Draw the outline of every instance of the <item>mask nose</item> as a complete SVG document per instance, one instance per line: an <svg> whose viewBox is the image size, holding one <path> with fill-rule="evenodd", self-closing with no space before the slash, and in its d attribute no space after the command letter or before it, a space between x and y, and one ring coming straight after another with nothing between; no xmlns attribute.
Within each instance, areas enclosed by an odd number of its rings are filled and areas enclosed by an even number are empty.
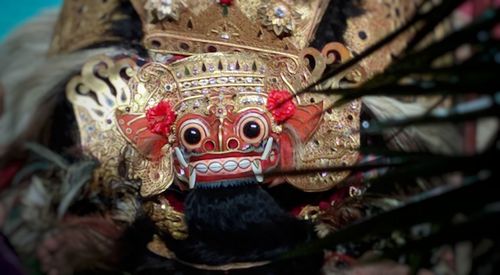
<svg viewBox="0 0 500 275"><path fill-rule="evenodd" d="M227 121L223 123L218 125L214 125L212 129L216 131L211 131L213 134L204 141L203 148L208 152L224 152L238 150L240 147L241 143L236 134L234 130L234 125Z"/></svg>
<svg viewBox="0 0 500 275"><path fill-rule="evenodd" d="M226 127L216 131L214 135L208 136L202 143L202 150L207 153L214 152L221 152L237 150L240 146L240 142L234 133L233 134L230 127Z"/></svg>

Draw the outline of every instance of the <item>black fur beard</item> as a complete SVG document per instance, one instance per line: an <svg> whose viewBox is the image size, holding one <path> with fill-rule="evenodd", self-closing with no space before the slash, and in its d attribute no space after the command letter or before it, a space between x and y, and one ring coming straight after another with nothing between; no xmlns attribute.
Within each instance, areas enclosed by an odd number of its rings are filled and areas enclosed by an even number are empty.
<svg viewBox="0 0 500 275"><path fill-rule="evenodd" d="M168 245L176 254L178 258L186 262L213 265L218 265L236 262L249 262L273 260L299 245L307 242L314 238L314 232L311 224L297 219L284 211L267 192L257 184L248 184L238 186L213 189L196 189L191 191L185 202L185 216L189 231L188 239L181 241L175 241L166 236L164 238ZM307 266L306 262L301 263Z"/></svg>
<svg viewBox="0 0 500 275"><path fill-rule="evenodd" d="M248 182L243 185L239 184L232 187L192 190L185 202L187 222L189 226L189 239L181 241L173 240L167 233L162 236L168 247L175 252L178 258L186 262L213 265L218 265L233 262L250 262L275 259L297 246L314 238L315 234L310 224L296 219L284 212L270 195L254 182ZM320 269L323 263L323 254L319 253L289 260L274 261L267 265L244 269L233 269L229 271L215 271L203 270L155 255L146 248L153 234L161 234L151 220L143 213L139 213L138 218L134 224L128 228L121 242L122 246L117 250L121 256L122 261L121 270L137 275L158 275L169 274L186 275L245 274L286 275L320 274Z"/></svg>

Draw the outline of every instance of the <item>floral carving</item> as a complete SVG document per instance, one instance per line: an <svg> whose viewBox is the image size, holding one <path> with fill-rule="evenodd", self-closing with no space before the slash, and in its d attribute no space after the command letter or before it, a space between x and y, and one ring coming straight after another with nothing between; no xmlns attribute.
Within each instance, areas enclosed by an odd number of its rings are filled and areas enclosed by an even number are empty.
<svg viewBox="0 0 500 275"><path fill-rule="evenodd" d="M291 7L282 2L274 2L272 3L268 3L261 6L258 11L261 22L266 28L273 31L278 36L286 36L291 35L295 31L297 20L300 20L301 15L297 12Z"/></svg>

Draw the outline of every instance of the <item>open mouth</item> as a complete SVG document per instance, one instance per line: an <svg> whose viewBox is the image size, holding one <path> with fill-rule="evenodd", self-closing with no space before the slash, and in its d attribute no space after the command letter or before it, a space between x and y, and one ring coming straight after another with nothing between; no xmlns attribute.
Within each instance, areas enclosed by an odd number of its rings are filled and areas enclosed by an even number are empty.
<svg viewBox="0 0 500 275"><path fill-rule="evenodd" d="M274 141L271 136L262 146L261 150L245 153L204 154L203 156L186 158L182 150L178 147L174 148L177 161L176 163L179 167L177 175L181 180L188 182L191 189L198 184L216 182L223 180L251 178L255 178L260 183L264 182L264 173L275 167L278 161L278 149L274 146Z"/></svg>

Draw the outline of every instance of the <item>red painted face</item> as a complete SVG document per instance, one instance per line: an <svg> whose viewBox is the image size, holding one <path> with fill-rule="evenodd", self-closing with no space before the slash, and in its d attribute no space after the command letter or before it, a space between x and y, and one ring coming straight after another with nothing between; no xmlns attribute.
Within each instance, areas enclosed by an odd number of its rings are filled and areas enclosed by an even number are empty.
<svg viewBox="0 0 500 275"><path fill-rule="evenodd" d="M220 115L216 112L207 116L192 114L188 114L178 119L176 123L176 133L177 140L174 145L175 156L174 166L179 179L186 181L195 181L199 184L229 180L255 178L258 182L263 182L263 174L276 167L279 161L278 135L272 133L271 126L271 121L267 114L256 108L234 113L229 110L224 115Z"/></svg>
<svg viewBox="0 0 500 275"><path fill-rule="evenodd" d="M208 184L228 180L253 179L261 183L271 183L275 179L264 174L273 170L291 170L295 168L295 149L305 143L315 132L321 120L322 103L294 107L289 104L280 104L282 96L273 101L278 108L263 109L252 107L235 111L231 105L220 104L216 109L210 109L210 115L189 113L177 117L168 103L163 102L147 111L146 115L118 113L117 120L121 131L135 146L142 155L154 162L159 162L163 159L172 157L174 172L180 186L192 188L197 184ZM272 122L281 121L282 132L273 131ZM171 140L170 134L176 135Z"/></svg>

